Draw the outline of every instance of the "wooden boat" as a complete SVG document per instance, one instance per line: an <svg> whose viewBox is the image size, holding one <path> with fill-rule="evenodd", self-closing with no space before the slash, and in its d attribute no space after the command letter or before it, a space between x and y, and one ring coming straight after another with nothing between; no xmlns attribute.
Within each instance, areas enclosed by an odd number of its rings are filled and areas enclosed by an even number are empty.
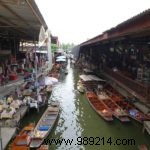
<svg viewBox="0 0 150 150"><path fill-rule="evenodd" d="M49 146L47 145L42 145L36 150L49 150Z"/></svg>
<svg viewBox="0 0 150 150"><path fill-rule="evenodd" d="M35 127L35 125L33 124L29 124L29 125L24 127L21 131L16 137L12 143L10 144L9 149L12 150L29 150L29 148L30 144L33 131Z"/></svg>
<svg viewBox="0 0 150 150"><path fill-rule="evenodd" d="M65 69L65 75L69 74L68 73L68 69Z"/></svg>
<svg viewBox="0 0 150 150"><path fill-rule="evenodd" d="M139 150L148 150L147 146L144 144L140 145L138 147Z"/></svg>
<svg viewBox="0 0 150 150"><path fill-rule="evenodd" d="M95 93L91 91L87 92L86 93L88 101L92 107L104 120L108 121L112 121L113 119L113 115L111 110L101 101L100 101Z"/></svg>
<svg viewBox="0 0 150 150"><path fill-rule="evenodd" d="M84 84L84 88L88 90L97 89L97 85L100 84L102 85L105 84L106 81L100 78L95 75L90 74L86 75L87 74L83 74L79 76L80 80L82 84L83 86Z"/></svg>
<svg viewBox="0 0 150 150"><path fill-rule="evenodd" d="M85 89L81 81L79 80L77 84L77 89L80 93L84 93L85 91Z"/></svg>
<svg viewBox="0 0 150 150"><path fill-rule="evenodd" d="M59 105L55 106L48 106L48 107L45 111L41 118L37 124L34 130L32 138L30 145L30 148L39 148L42 143L43 143L44 139L48 136L52 129L53 128L58 116L59 112Z"/></svg>
<svg viewBox="0 0 150 150"><path fill-rule="evenodd" d="M98 93L98 97L101 102L102 100L104 104L105 102L105 106L106 104L109 109L110 107L110 109L113 113L114 116L122 122L128 122L131 120L128 118L128 114L125 112L124 111L121 107L116 104L107 94L104 90L103 92Z"/></svg>
<svg viewBox="0 0 150 150"><path fill-rule="evenodd" d="M131 118L141 123L143 123L143 121L147 121L150 120L150 116L147 115L138 110L134 105L126 101L125 102L125 97L115 90L113 87L110 86L106 88L106 91L113 101L117 103L129 116Z"/></svg>

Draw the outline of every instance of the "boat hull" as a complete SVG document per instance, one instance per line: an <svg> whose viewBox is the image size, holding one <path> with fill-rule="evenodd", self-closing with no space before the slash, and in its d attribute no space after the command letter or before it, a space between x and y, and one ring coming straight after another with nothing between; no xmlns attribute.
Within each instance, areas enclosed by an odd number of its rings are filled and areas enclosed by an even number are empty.
<svg viewBox="0 0 150 150"><path fill-rule="evenodd" d="M98 99L97 95L92 92L86 92L87 97L88 101L91 106L98 114L99 115L105 120L108 121L113 121L113 118L111 110L106 107L108 106L106 106Z"/></svg>
<svg viewBox="0 0 150 150"><path fill-rule="evenodd" d="M125 101L126 98L112 87L112 85L111 87L110 85L106 87L106 90L109 95L110 95L111 99L119 105L129 116L131 118L139 122L139 123L143 123L143 121L149 121L150 119L150 117L148 115L144 114L136 108L133 104L128 102L129 101Z"/></svg>
<svg viewBox="0 0 150 150"><path fill-rule="evenodd" d="M29 146L31 141L32 133L35 127L35 125L31 123L32 124L30 124L27 126L23 128L19 134L20 135L17 135L13 142L9 145L9 149L12 150L29 150Z"/></svg>
<svg viewBox="0 0 150 150"><path fill-rule="evenodd" d="M55 124L59 114L59 106L49 106L44 113L36 126L34 130L34 133L30 144L30 148L39 148L43 142L47 137L49 135L53 128Z"/></svg>
<svg viewBox="0 0 150 150"><path fill-rule="evenodd" d="M99 100L103 102L103 103L109 107L112 112L114 117L115 117L122 122L130 122L130 120L126 112L112 100L111 97L108 96L107 93L103 92L102 91L99 95L98 93Z"/></svg>

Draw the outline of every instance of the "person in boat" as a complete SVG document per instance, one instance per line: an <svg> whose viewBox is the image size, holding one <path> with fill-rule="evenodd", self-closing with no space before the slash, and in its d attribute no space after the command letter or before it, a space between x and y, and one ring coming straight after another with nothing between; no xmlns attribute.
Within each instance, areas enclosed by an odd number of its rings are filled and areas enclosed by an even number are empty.
<svg viewBox="0 0 150 150"><path fill-rule="evenodd" d="M31 73L30 73L26 70L24 70L24 81L25 81L30 78L31 78Z"/></svg>
<svg viewBox="0 0 150 150"><path fill-rule="evenodd" d="M42 100L41 94L38 94L37 97L37 101L40 103L44 102Z"/></svg>
<svg viewBox="0 0 150 150"><path fill-rule="evenodd" d="M103 89L103 86L99 84L98 85L97 87L98 93L101 93Z"/></svg>
<svg viewBox="0 0 150 150"><path fill-rule="evenodd" d="M93 92L96 93L97 89L95 88L93 88Z"/></svg>

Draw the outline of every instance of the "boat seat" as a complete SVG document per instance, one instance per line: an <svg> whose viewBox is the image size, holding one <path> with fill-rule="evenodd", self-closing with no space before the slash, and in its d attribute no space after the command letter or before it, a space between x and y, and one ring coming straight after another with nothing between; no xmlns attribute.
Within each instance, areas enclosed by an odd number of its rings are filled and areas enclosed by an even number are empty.
<svg viewBox="0 0 150 150"><path fill-rule="evenodd" d="M51 127L49 126L41 126L37 129L40 131L46 131Z"/></svg>

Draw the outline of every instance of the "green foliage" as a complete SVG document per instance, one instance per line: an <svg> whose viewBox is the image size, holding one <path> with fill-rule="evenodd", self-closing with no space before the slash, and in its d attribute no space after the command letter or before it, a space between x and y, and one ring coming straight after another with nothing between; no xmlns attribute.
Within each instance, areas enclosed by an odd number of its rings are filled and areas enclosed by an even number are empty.
<svg viewBox="0 0 150 150"><path fill-rule="evenodd" d="M52 53L56 52L59 48L61 49L65 50L63 51L68 51L72 49L75 45L72 43L71 44L69 43L66 44L64 43L61 44L60 47L57 46L59 45L51 43L51 49Z"/></svg>
<svg viewBox="0 0 150 150"><path fill-rule="evenodd" d="M75 45L73 43L69 44L71 43L64 44L66 43L62 43L60 46L60 48L64 50L64 51L68 51L74 47Z"/></svg>
<svg viewBox="0 0 150 150"><path fill-rule="evenodd" d="M51 49L52 53L56 52L58 49L58 48L57 44L51 44Z"/></svg>

